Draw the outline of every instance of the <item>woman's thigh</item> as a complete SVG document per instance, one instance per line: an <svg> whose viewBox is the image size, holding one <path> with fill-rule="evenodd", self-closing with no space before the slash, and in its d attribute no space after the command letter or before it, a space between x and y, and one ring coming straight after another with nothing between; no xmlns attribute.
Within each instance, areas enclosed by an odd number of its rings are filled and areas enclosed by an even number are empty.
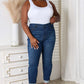
<svg viewBox="0 0 84 84"><path fill-rule="evenodd" d="M43 56L45 62L53 60L52 59L52 54L54 49L56 38L56 34L54 29L52 30L50 32L50 30L47 32L47 36L45 40L43 42L43 54L44 58Z"/></svg>
<svg viewBox="0 0 84 84"><path fill-rule="evenodd" d="M39 47L38 49L34 49L34 47L31 47L30 39L28 38L27 42L28 40L28 57L30 66L34 65L35 67L35 65L38 66L38 64L40 56L42 49L42 43L40 41L39 45L38 43Z"/></svg>

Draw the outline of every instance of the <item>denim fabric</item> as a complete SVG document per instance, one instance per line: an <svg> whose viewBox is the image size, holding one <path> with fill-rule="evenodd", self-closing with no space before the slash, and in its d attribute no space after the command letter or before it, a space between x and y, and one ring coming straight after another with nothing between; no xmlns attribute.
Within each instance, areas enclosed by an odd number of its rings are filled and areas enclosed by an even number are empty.
<svg viewBox="0 0 84 84"><path fill-rule="evenodd" d="M28 46L27 45L28 49L28 59L29 57L28 66L29 64L28 69L28 76L29 84L36 84L38 71L38 67L41 51L42 53L42 59L43 73L43 79L45 83L48 83L50 79L50 77L52 70L52 55L56 39L54 25L50 23L44 24L35 24L33 23L29 25L29 27L30 31L35 38L39 41L39 48L37 49L31 48L31 45L30 40L31 39L27 38Z"/></svg>

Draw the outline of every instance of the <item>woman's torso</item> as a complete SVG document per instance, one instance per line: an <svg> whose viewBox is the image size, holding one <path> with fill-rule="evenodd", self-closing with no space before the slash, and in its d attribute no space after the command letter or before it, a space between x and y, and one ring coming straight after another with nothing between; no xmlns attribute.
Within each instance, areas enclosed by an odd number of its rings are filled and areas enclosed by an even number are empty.
<svg viewBox="0 0 84 84"><path fill-rule="evenodd" d="M48 5L44 7L40 7L34 4L35 3L31 0L29 0L30 6L30 7L27 14L28 14L29 23L43 24L45 24L50 23L50 19L53 15L53 7L52 6L49 2L49 0L46 0L47 4Z"/></svg>

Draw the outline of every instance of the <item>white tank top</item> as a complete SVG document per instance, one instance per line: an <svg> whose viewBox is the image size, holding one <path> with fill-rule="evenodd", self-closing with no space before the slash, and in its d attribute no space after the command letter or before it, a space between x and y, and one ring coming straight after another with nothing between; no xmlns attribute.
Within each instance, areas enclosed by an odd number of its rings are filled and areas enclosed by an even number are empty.
<svg viewBox="0 0 84 84"><path fill-rule="evenodd" d="M42 24L46 24L50 22L50 19L53 15L53 11L54 13L52 5L50 4L49 0L46 0L47 4L47 6L43 7L36 6L33 2L32 0L29 0L30 4L30 7L28 13L28 17L29 23L33 23Z"/></svg>

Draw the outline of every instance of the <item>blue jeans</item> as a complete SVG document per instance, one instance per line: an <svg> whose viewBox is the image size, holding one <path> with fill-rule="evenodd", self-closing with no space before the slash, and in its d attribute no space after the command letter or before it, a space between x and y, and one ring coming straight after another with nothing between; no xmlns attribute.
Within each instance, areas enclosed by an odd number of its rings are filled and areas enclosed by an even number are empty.
<svg viewBox="0 0 84 84"><path fill-rule="evenodd" d="M29 64L28 69L28 74L29 84L36 84L37 79L38 69L39 60L41 52L42 52L42 58L43 72L43 78L45 83L48 83L50 79L50 77L52 70L52 55L55 43L56 38L55 34L55 30L53 24L49 23L45 24L35 24L33 23L29 25L29 27L30 31L35 38L39 41L39 48L37 49L31 48L31 45L30 40L31 39L27 38L28 46L28 59L29 57L28 66Z"/></svg>

